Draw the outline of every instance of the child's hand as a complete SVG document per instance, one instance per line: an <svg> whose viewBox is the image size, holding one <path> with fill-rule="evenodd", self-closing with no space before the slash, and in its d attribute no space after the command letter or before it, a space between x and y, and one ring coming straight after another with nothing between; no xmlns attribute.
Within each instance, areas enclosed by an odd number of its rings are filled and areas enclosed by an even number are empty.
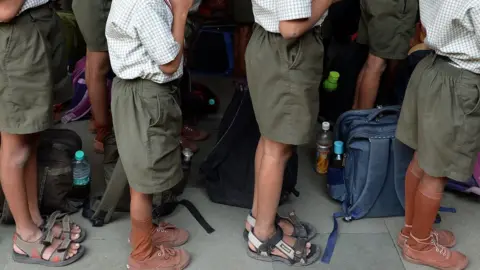
<svg viewBox="0 0 480 270"><path fill-rule="evenodd" d="M193 0L170 0L170 1L172 5L172 9L174 13L180 13L178 14L188 13L193 4Z"/></svg>

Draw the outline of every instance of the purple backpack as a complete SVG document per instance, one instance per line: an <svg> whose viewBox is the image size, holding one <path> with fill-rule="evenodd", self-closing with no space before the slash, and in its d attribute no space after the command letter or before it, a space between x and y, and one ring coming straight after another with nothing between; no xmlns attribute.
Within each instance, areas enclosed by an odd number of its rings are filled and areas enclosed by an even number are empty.
<svg viewBox="0 0 480 270"><path fill-rule="evenodd" d="M85 79L85 73L86 57L84 57L76 63L75 68L72 74L72 81L74 90L74 94L70 103L70 108L61 119L61 122L65 124L66 123L83 119L89 114L91 110L91 106L90 101L88 95L88 91ZM112 84L112 80L107 78L107 88L110 94Z"/></svg>
<svg viewBox="0 0 480 270"><path fill-rule="evenodd" d="M449 180L447 186L448 189L458 191L465 193L469 193L474 194L480 196L480 153L477 158L477 160L475 164L473 174L469 181L465 183L464 182L460 182L450 179Z"/></svg>

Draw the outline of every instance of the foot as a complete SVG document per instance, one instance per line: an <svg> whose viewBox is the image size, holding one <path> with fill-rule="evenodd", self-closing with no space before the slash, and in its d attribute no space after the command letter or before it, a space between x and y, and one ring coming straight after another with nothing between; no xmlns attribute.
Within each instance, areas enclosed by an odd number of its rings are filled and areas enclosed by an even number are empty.
<svg viewBox="0 0 480 270"><path fill-rule="evenodd" d="M187 125L184 125L182 131L182 136L186 139L192 141L202 141L208 138L209 137L209 133L205 131L197 129Z"/></svg>
<svg viewBox="0 0 480 270"><path fill-rule="evenodd" d="M56 211L49 216L47 220L39 219L41 220L35 223L39 228L47 232L50 231L51 235L55 238L64 239L68 237L68 233L64 235L65 232L70 232L69 239L73 242L78 242L79 239L83 241L85 239L80 239L82 236L82 229L78 225L71 221L69 216L67 214L63 214L59 211ZM62 227L64 224L65 228Z"/></svg>
<svg viewBox="0 0 480 270"><path fill-rule="evenodd" d="M143 261L135 260L130 256L128 260L127 268L131 270L149 270L153 269L160 270L181 270L186 268L190 262L190 256L185 250L179 249L173 249L160 246L150 257Z"/></svg>
<svg viewBox="0 0 480 270"><path fill-rule="evenodd" d="M439 230L433 229L431 234L434 238L437 243L445 247L450 248L454 247L456 244L456 239L453 233L447 230ZM406 242L410 237L409 237L411 229L412 228L405 228L400 231L400 232L397 238L397 243L402 250Z"/></svg>
<svg viewBox="0 0 480 270"><path fill-rule="evenodd" d="M453 251L437 243L434 237L430 236L428 239L422 240L415 239L415 244L410 246L409 242L405 244L403 250L403 255L404 259L412 263L431 267L442 270L462 270L466 268L468 264L468 258L463 254L457 251Z"/></svg>
<svg viewBox="0 0 480 270"><path fill-rule="evenodd" d="M99 154L103 154L104 152L104 143L99 141L95 139L94 142L93 147L95 152Z"/></svg>
<svg viewBox="0 0 480 270"><path fill-rule="evenodd" d="M297 238L306 238L308 241L314 238L316 234L316 230L313 225L305 222L301 222L294 212L290 212L288 217L281 217L277 215L277 224L283 231L285 235L290 236ZM255 219L250 214L247 218L246 225L246 232L250 232L252 228L252 224L254 226Z"/></svg>
<svg viewBox="0 0 480 270"><path fill-rule="evenodd" d="M55 239L49 244L42 244L43 238L44 240L44 236L39 230L39 232L26 237L22 238L17 234L14 235L13 240L13 250L15 254L24 255L34 259L42 259L46 261L51 261L55 262L56 258L52 258L55 252L59 250L64 240L59 239ZM68 247L66 256L64 258L60 258L60 260L67 260L75 256L80 248L80 244L76 243L71 243Z"/></svg>
<svg viewBox="0 0 480 270"><path fill-rule="evenodd" d="M297 240L296 238L289 236L284 234L282 240L284 242L290 247L294 247ZM290 259L285 253L281 251L277 248L274 248L271 252L271 254L280 257L287 259ZM276 234L274 233L266 237L262 237L260 234L256 235L259 240L264 241L268 240L272 235ZM307 242L305 245L306 253L307 257L310 253L311 243ZM253 251L257 251L256 247L254 245L250 240L248 244L250 250Z"/></svg>

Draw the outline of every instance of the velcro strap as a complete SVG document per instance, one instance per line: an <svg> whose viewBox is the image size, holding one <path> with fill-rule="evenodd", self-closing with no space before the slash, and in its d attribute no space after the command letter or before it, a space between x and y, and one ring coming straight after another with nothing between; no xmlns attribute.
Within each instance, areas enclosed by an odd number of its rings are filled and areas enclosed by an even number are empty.
<svg viewBox="0 0 480 270"><path fill-rule="evenodd" d="M247 222L250 226L255 227L256 221L256 219L252 216L251 212L247 217Z"/></svg>
<svg viewBox="0 0 480 270"><path fill-rule="evenodd" d="M293 236L296 237L304 238L308 236L308 233L306 229L300 221L298 217L296 215L293 211L289 213L288 218L287 220L292 223L292 224L294 227L294 232Z"/></svg>
<svg viewBox="0 0 480 270"><path fill-rule="evenodd" d="M71 229L71 224L69 215L64 215L62 219L62 231L65 233L70 233L72 228Z"/></svg>
<svg viewBox="0 0 480 270"><path fill-rule="evenodd" d="M71 243L71 240L68 238L63 240L61 245L57 248L57 251L61 252L66 251L69 247Z"/></svg>

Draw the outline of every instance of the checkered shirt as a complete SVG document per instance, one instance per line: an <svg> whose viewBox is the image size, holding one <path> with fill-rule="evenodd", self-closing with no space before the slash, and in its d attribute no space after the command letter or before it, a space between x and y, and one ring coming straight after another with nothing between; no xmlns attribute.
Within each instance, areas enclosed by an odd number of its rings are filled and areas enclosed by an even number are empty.
<svg viewBox="0 0 480 270"><path fill-rule="evenodd" d="M113 0L106 27L106 34L111 64L113 70L118 77L124 79L134 79L138 78L147 79L159 83L165 83L181 77L183 73L183 59L177 71L171 75L166 75L160 70L160 66L169 63L175 59L179 53L180 46L174 39L172 34L173 16L171 9L165 0Z"/></svg>
<svg viewBox="0 0 480 270"><path fill-rule="evenodd" d="M306 19L311 17L311 10L312 0L252 0L252 4L255 21L267 31L274 33L280 33L279 26L279 21L302 19ZM321 26L327 14L327 11L316 24Z"/></svg>
<svg viewBox="0 0 480 270"><path fill-rule="evenodd" d="M23 11L24 11L28 9L33 8L40 6L49 2L51 0L25 0L25 1L22 7L19 12L20 15Z"/></svg>
<svg viewBox="0 0 480 270"><path fill-rule="evenodd" d="M419 3L421 21L425 28L427 33L425 43L431 48L435 50L437 54L448 57L456 66L480 75L480 0L420 0Z"/></svg>

